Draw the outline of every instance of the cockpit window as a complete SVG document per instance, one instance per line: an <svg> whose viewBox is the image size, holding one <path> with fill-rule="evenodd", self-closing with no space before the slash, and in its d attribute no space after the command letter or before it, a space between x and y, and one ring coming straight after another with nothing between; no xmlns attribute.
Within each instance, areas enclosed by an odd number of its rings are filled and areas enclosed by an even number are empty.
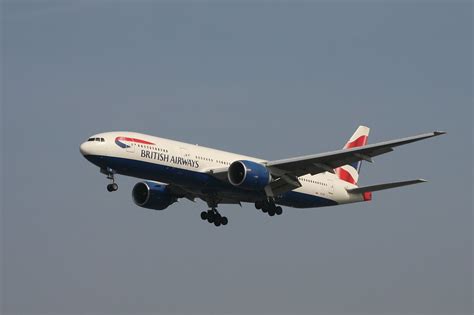
<svg viewBox="0 0 474 315"><path fill-rule="evenodd" d="M103 138L90 138L86 141L90 142L92 141L101 142L105 142L105 139Z"/></svg>

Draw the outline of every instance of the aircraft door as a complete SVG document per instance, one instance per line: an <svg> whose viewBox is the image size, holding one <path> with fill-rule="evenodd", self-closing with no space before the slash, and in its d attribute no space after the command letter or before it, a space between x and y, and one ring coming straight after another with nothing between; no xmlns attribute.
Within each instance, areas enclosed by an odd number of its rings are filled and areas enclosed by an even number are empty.
<svg viewBox="0 0 474 315"><path fill-rule="evenodd" d="M328 188L328 194L330 195L334 195L334 182L332 178L330 178L327 180Z"/></svg>

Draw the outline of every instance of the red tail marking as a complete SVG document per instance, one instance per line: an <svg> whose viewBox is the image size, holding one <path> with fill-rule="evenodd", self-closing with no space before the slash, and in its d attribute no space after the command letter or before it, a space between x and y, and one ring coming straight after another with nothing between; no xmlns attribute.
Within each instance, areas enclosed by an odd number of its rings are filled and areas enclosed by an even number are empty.
<svg viewBox="0 0 474 315"><path fill-rule="evenodd" d="M337 172L338 177L342 180L343 180L352 184L356 184L356 182L349 172L348 172L342 168L337 168L336 172Z"/></svg>
<svg viewBox="0 0 474 315"><path fill-rule="evenodd" d="M363 135L353 141L348 142L345 146L344 148L347 149L355 147L358 147L366 145L367 143L368 136L367 135Z"/></svg>

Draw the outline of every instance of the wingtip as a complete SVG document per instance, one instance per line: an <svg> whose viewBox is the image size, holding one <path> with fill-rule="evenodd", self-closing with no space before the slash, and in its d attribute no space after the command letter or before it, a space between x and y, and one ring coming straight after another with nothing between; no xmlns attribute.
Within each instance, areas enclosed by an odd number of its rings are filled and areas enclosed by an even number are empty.
<svg viewBox="0 0 474 315"><path fill-rule="evenodd" d="M444 131L435 131L433 132L435 136L437 136L442 135L448 133Z"/></svg>
<svg viewBox="0 0 474 315"><path fill-rule="evenodd" d="M429 182L427 180L423 179L418 179L419 184L420 183L422 183Z"/></svg>

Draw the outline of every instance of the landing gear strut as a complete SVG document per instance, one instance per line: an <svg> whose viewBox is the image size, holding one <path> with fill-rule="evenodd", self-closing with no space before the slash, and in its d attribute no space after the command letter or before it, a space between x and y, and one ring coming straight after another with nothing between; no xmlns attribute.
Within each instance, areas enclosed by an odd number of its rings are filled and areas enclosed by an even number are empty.
<svg viewBox="0 0 474 315"><path fill-rule="evenodd" d="M113 169L109 168L105 169L101 169L101 173L105 174L108 177L106 178L110 180L113 182L107 185L107 190L110 192L117 191L118 189L118 184L116 183L115 182L114 174L116 173Z"/></svg>
<svg viewBox="0 0 474 315"><path fill-rule="evenodd" d="M273 200L264 200L260 201L256 201L255 204L255 208L259 210L262 210L263 213L267 213L269 216L280 215L282 214L282 209L280 206L276 206L276 205Z"/></svg>
<svg viewBox="0 0 474 315"><path fill-rule="evenodd" d="M202 220L206 221L206 220L210 223L215 223L213 224L217 227L221 225L225 225L224 226L228 224L228 220L227 217L221 215L217 210L217 202L208 202L210 209L206 211L201 212L200 216Z"/></svg>

